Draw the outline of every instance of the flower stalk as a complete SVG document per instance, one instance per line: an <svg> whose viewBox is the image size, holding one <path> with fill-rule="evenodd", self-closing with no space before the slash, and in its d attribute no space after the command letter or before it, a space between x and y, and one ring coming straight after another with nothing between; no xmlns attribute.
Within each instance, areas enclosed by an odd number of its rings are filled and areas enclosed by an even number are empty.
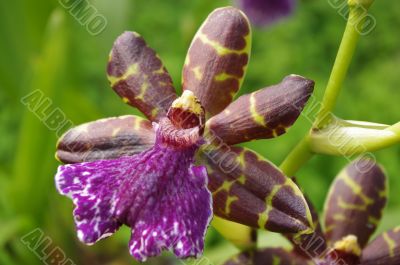
<svg viewBox="0 0 400 265"><path fill-rule="evenodd" d="M333 116L332 114L345 79L357 45L360 35L361 29L365 23L366 13L374 0L348 0L349 10L349 14L345 30L343 36L331 73L322 101L321 107L313 124L312 128L316 129L320 129L328 125L332 120ZM314 151L311 147L311 140L309 132L289 154L282 163L280 167L285 174L291 176L295 174L308 160L312 158Z"/></svg>
<svg viewBox="0 0 400 265"><path fill-rule="evenodd" d="M288 176L294 176L299 169L310 159L312 158L313 154L313 153L310 148L310 144L309 137L307 134L289 154L285 159L280 166L280 169Z"/></svg>
<svg viewBox="0 0 400 265"><path fill-rule="evenodd" d="M322 101L321 109L320 110L313 126L315 128L322 128L331 121L331 112L333 111L340 93L356 48L360 35L361 29L365 21L365 14L372 3L372 1L352 0L348 0L349 8L349 15L344 33L338 52ZM363 16L361 23L356 23Z"/></svg>

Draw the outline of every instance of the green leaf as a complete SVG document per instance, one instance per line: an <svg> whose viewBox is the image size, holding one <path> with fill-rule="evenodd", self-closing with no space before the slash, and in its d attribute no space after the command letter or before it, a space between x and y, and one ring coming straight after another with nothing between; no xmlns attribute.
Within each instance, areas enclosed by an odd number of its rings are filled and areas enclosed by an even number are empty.
<svg viewBox="0 0 400 265"><path fill-rule="evenodd" d="M37 217L34 219L40 222L45 211L45 205L49 192L53 185L52 176L55 169L55 161L49 158L53 153L55 142L55 131L50 129L50 119L41 113L52 111L58 107L51 103L46 111L40 106L36 105L35 107L31 101L27 105L23 115L19 133L13 175L8 195L15 200L10 201L16 213L31 215ZM60 78L64 72L63 70L66 59L66 52L68 36L64 21L64 13L59 10L55 10L51 16L47 28L47 32L42 52L38 58L34 67L34 74L29 86L29 92L39 91L42 96L40 100L43 102L46 100L52 102L56 90L60 85ZM25 96L25 99L32 99Z"/></svg>

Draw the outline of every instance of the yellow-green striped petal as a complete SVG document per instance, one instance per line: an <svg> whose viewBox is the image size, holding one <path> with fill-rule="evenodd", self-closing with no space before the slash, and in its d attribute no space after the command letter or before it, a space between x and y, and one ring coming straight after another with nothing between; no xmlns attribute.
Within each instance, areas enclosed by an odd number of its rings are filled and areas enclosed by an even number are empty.
<svg viewBox="0 0 400 265"><path fill-rule="evenodd" d="M356 160L342 170L335 180L330 189L325 206L325 233L329 242L334 243L341 240L346 236L353 235L357 237L357 241L361 248L364 247L375 230L381 218L383 210L386 204L387 196L387 180L383 170L376 162L371 159L363 159Z"/></svg>
<svg viewBox="0 0 400 265"><path fill-rule="evenodd" d="M160 117L164 117L170 105L176 96L171 77L162 63L159 57L154 50L149 47L141 36L135 32L123 32L116 40L110 53L107 71L108 78L113 89L122 99L126 103L137 108L141 111L152 121L158 121Z"/></svg>
<svg viewBox="0 0 400 265"><path fill-rule="evenodd" d="M231 7L218 8L210 14L196 34L190 46L185 62L182 79L183 85L183 89L188 89L194 92L201 102L205 109L208 117L212 116L223 110L232 100L234 96L241 86L249 59L251 46L251 31L249 22L246 16L238 9Z"/></svg>
<svg viewBox="0 0 400 265"><path fill-rule="evenodd" d="M133 155L141 152L149 148L154 144L155 139L155 135L150 121L134 115L127 115L125 116L102 119L80 125L69 130L61 137L57 144L56 158L62 162L67 163L76 163L85 162L103 159L112 159L127 155Z"/></svg>
<svg viewBox="0 0 400 265"><path fill-rule="evenodd" d="M286 177L277 167L253 151L241 147L217 146L205 146L201 151L198 158L198 163L206 165L209 177L209 188L213 195L214 213L218 216L222 218L256 228L266 229L274 232L304 234L312 233L313 229L313 223L311 214L305 199L299 188L291 179Z"/></svg>
<svg viewBox="0 0 400 265"><path fill-rule="evenodd" d="M400 226L385 232L380 235L367 246L363 251L361 259L361 265L396 265L400 264Z"/></svg>
<svg viewBox="0 0 400 265"><path fill-rule="evenodd" d="M206 129L212 131L221 138L228 144L235 144L257 139L273 138L285 133L288 128L292 126L299 116L313 91L314 85L313 81L297 75L291 75L284 78L282 82L276 85L268 87L240 97L233 102L220 113L208 120L206 125Z"/></svg>

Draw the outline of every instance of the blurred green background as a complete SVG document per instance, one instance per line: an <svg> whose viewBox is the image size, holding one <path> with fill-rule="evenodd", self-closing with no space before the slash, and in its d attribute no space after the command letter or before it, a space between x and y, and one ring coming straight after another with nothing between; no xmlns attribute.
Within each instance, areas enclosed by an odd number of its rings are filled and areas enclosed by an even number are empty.
<svg viewBox="0 0 400 265"><path fill-rule="evenodd" d="M195 32L208 13L216 7L230 5L231 1L199 0L99 0L91 2L107 20L107 26L101 34L93 37L58 1L0 0L0 9L0 186L0 265L25 264L44 264L21 241L21 237L38 227L53 241L51 250L58 246L76 265L119 264L136 264L128 255L127 246L129 232L126 228L114 236L91 247L83 246L76 238L72 220L72 204L67 198L57 195L54 185L54 177L58 163L54 158L57 133L47 128L44 123L21 103L21 98L39 88L51 101L50 111L59 108L74 125L101 118L139 112L124 104L110 88L105 73L105 69L109 51L115 38L125 30L138 31L159 54L172 76L179 91L181 70L187 49ZM327 1L305 0L300 1L294 15L270 27L254 30L252 55L246 78L240 93L246 93L278 82L286 75L294 73L308 77L316 81L315 97L321 98L346 22ZM399 108L400 58L400 1L379 0L375 3L371 11L377 22L376 29L367 36L362 37L337 107L335 114L346 119L367 120L382 123L392 124L400 120ZM321 211L327 190L333 178L347 162L344 158L317 156L299 172L298 177L301 186ZM390 179L390 198L380 231L400 224L400 145L376 153L377 159L386 169ZM302 116L294 127L285 135L277 139L253 142L246 144L274 162L279 164L309 128L311 124ZM215 265L237 251L211 228L208 234L205 256ZM285 241L272 233L262 233L262 244L279 244ZM169 255L149 261L148 264L184 264Z"/></svg>

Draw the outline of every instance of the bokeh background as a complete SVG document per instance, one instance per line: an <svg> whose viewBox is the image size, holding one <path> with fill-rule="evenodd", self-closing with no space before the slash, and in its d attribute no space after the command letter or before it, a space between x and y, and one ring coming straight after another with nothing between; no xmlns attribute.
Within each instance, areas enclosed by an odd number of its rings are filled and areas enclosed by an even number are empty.
<svg viewBox="0 0 400 265"><path fill-rule="evenodd" d="M77 265L118 264L136 264L128 255L127 246L129 235L128 229L123 229L114 236L91 247L83 246L76 238L72 220L72 204L68 199L57 194L54 185L54 177L58 163L54 158L57 133L46 127L44 122L21 103L21 98L39 88L46 98L51 99L51 110L59 108L74 125L101 118L138 112L123 103L110 88L105 73L105 69L109 51L115 38L125 30L138 31L159 54L172 76L178 91L180 91L180 75L186 51L195 32L205 18L215 7L231 5L231 1L199 0L99 0L91 2L107 20L108 24L101 34L93 37L58 1L44 0L39 1L21 0L10 1L0 0L0 233L0 265L24 264L28 265L44 263L21 242L21 237L38 227L51 240L53 248L58 247ZM294 73L308 77L316 81L315 97L321 98L333 63L345 24L344 18L330 5L328 0L304 0L299 2L294 15L266 28L254 29L252 55L246 78L240 93L247 93L278 82L286 75ZM400 74L400 1L378 0L371 11L377 22L376 28L367 36L362 37L342 93L339 99L335 114L343 118L392 124L400 120ZM320 211L332 179L347 162L345 158L317 156L298 173L299 183ZM379 232L400 224L400 145L375 153L379 162L385 167L390 180L390 197ZM278 165L310 127L309 121L302 116L295 125L286 135L273 140L263 140L246 144ZM206 258L214 264L218 264L237 250L214 230L210 229L207 238ZM285 244L284 240L277 235L265 232L261 234L261 245ZM184 264L168 255L150 261L146 264Z"/></svg>

